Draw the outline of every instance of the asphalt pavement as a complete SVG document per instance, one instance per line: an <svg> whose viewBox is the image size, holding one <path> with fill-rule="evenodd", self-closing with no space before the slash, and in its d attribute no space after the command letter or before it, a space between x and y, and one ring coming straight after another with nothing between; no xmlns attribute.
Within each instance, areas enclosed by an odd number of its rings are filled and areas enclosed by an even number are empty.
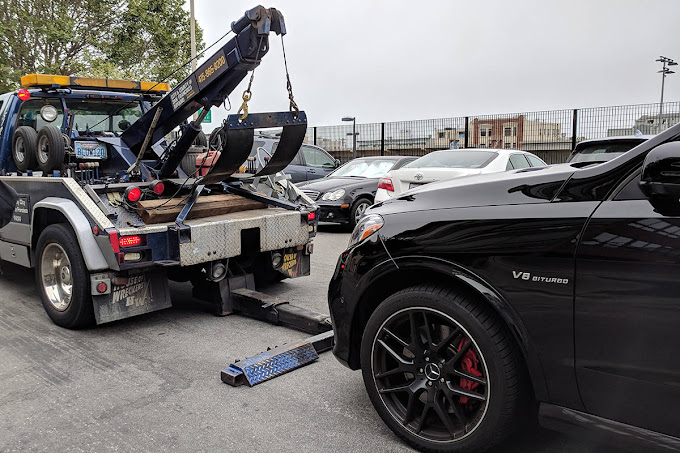
<svg viewBox="0 0 680 453"><path fill-rule="evenodd" d="M216 317L192 298L190 284L171 284L173 308L80 331L63 330L50 322L41 305L31 271L3 262L0 278L0 451L221 451L232 450L292 452L343 451L393 452L412 451L387 429L371 406L359 372L350 371L338 363L330 352L323 354L317 362L254 387L232 387L220 382L220 370L239 358L251 356L273 346L306 338L305 334L239 316ZM282 282L265 291L311 310L327 313L326 291L337 257L347 244L349 234L335 225L322 225L315 242L311 276ZM542 430L514 438L499 450L506 452L600 452L604 447Z"/></svg>

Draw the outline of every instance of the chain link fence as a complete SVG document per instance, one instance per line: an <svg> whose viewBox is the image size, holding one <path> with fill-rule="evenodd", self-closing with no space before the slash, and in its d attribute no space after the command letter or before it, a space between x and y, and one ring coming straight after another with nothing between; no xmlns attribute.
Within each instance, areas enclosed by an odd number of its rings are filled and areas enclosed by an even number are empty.
<svg viewBox="0 0 680 453"><path fill-rule="evenodd" d="M501 148L520 149L534 153L549 164L565 162L576 143L587 139L638 134L654 135L680 122L680 102L667 102L661 111L660 103L576 109L544 111L393 122L326 126L308 128L306 141L326 149L343 163L357 157L381 155L398 155L421 156L435 150L463 148ZM353 127L356 131L356 148L353 143Z"/></svg>

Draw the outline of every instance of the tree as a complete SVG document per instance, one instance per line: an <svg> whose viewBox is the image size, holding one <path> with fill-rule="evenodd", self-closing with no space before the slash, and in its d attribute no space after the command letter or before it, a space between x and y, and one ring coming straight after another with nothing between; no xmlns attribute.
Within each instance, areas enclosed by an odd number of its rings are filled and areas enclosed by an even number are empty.
<svg viewBox="0 0 680 453"><path fill-rule="evenodd" d="M183 9L183 0L131 0L125 1L99 0L0 0L0 92L16 89L21 75L32 73L51 73L70 75L159 81L190 60L190 24L189 13ZM174 83L186 76L190 70L187 64L166 81ZM203 47L202 31L197 25L196 35L199 52Z"/></svg>

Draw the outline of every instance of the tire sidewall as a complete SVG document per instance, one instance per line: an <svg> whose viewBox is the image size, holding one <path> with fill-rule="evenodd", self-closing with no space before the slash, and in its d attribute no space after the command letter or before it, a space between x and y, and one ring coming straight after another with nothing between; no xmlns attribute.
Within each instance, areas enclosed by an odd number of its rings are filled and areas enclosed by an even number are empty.
<svg viewBox="0 0 680 453"><path fill-rule="evenodd" d="M356 226L357 222L355 218L355 215L357 210L361 203L366 203L369 208L372 203L370 199L366 197L359 197L354 203L350 211L350 217L349 222L350 226L352 229Z"/></svg>
<svg viewBox="0 0 680 453"><path fill-rule="evenodd" d="M463 307L459 301L448 300L434 293L412 292L406 290L395 294L386 299L375 311L369 319L362 339L361 350L362 375L370 399L382 419L393 431L413 445L426 450L463 452L483 450L490 446L487 441L494 437L496 429L500 425L504 399L507 390L503 376L504 372L499 352L483 322L470 312L470 307L476 307L475 304ZM391 413L385 406L375 384L372 368L372 354L376 337L386 320L396 313L406 309L424 308L438 311L452 318L470 335L482 355L487 368L489 387L489 394L488 406L481 422L470 434L457 441L441 442L432 442L418 436L406 429ZM485 317L489 314L485 312L481 317ZM470 300L465 298L466 304Z"/></svg>
<svg viewBox="0 0 680 453"><path fill-rule="evenodd" d="M65 149L64 139L60 129L53 125L44 125L38 133L36 156L37 164L43 172L48 172L60 169L64 161ZM42 140L46 140L47 152L47 158L45 162L42 162L39 157L39 146Z"/></svg>
<svg viewBox="0 0 680 453"><path fill-rule="evenodd" d="M35 264L35 276L43 307L54 323L62 327L73 329L88 326L94 322L94 310L90 293L89 273L85 264L76 238L70 227L63 224L55 224L47 227L41 234L36 247ZM41 271L43 250L51 243L59 244L67 255L70 262L73 283L71 303L65 311L59 311L49 302L42 282Z"/></svg>
<svg viewBox="0 0 680 453"><path fill-rule="evenodd" d="M37 132L32 128L28 126L21 126L16 129L13 135L12 146L12 156L17 169L23 172L36 167L37 153ZM16 153L16 147L18 139L22 139L24 148L24 160L20 162L17 160Z"/></svg>

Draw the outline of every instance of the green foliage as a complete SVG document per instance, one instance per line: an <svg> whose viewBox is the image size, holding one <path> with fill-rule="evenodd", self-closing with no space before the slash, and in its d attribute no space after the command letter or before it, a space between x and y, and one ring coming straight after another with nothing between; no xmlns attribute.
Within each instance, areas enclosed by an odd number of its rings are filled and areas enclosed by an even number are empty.
<svg viewBox="0 0 680 453"><path fill-rule="evenodd" d="M190 59L190 14L183 9L184 0L131 0L125 1L103 0L0 0L0 92L17 89L20 76L31 73L45 73L158 81L174 71ZM166 81L174 83L186 76L191 68L187 64ZM198 52L203 49L202 30L196 25L196 37Z"/></svg>

